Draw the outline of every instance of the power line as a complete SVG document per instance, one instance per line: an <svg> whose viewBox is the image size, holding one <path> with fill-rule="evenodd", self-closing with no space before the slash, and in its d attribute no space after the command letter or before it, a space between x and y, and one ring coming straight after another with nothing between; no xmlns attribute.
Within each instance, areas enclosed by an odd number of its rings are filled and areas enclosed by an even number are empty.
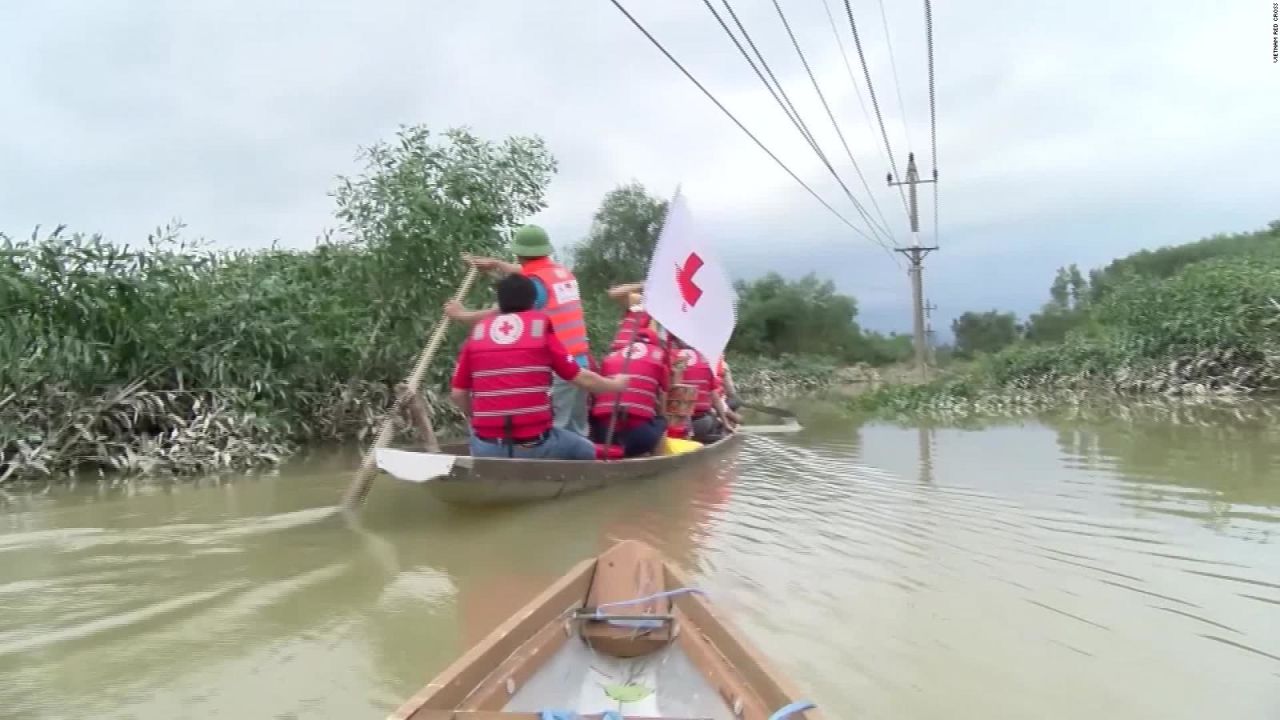
<svg viewBox="0 0 1280 720"><path fill-rule="evenodd" d="M863 71L869 94L881 133L892 172L894 177L899 177L882 116L871 79L863 48L861 44L856 25L851 9L850 0L844 0L844 4L856 48ZM899 193L903 203L904 210L910 215L905 193L899 185Z"/></svg>
<svg viewBox="0 0 1280 720"><path fill-rule="evenodd" d="M793 45L827 115L848 157L881 219L883 231L892 241L892 236L887 229L888 224L856 160L853 155L844 135L840 128L803 52L789 23L778 1L773 0L773 4L786 31ZM855 205L871 225L871 219L861 204L854 200Z"/></svg>
<svg viewBox="0 0 1280 720"><path fill-rule="evenodd" d="M771 83L767 80L759 67L724 21L722 17L709 0L703 0L704 4L726 33L788 118L819 157L825 159L825 155L816 143L806 126L794 111L789 102L785 102ZM740 23L739 27L754 50L756 48ZM728 7L727 0L725 0L726 7ZM772 72L768 70L771 77Z"/></svg>
<svg viewBox="0 0 1280 720"><path fill-rule="evenodd" d="M931 6L931 0L924 0L928 63L928 82L930 117L932 171L934 181L933 186L934 214L934 244L938 245L938 181L936 115L933 40L933 30Z"/></svg>
<svg viewBox="0 0 1280 720"><path fill-rule="evenodd" d="M755 54L759 62L772 81L781 97L789 109L790 113L802 128L806 137L817 152L821 153L813 136L795 108L784 88L761 53L730 3L729 0L722 0L722 3L729 14L735 25Z"/></svg>
<svg viewBox="0 0 1280 720"><path fill-rule="evenodd" d="M904 136L909 152L912 148L912 144L906 121L905 105L902 98L901 85L896 67L896 62L892 46L884 0L879 0L879 5L881 12L883 25L896 92L900 107L900 118L903 126Z"/></svg>
<svg viewBox="0 0 1280 720"><path fill-rule="evenodd" d="M891 240L887 228L877 228L837 172L828 157L818 144L801 117L791 104L788 97L784 103L785 92L779 83L777 91L766 79L764 74L709 0L702 1L734 44L760 80L822 162L860 213L874 234L877 229ZM763 57L755 47L749 35L734 14L735 22L759 57L763 65L768 69ZM732 13L732 7L724 0L727 9ZM870 238L876 242L883 245L878 239ZM778 90L781 90L784 94L780 96ZM768 74L773 77L771 69Z"/></svg>
<svg viewBox="0 0 1280 720"><path fill-rule="evenodd" d="M833 34L841 54L848 75L857 97L865 120L869 128L874 132L874 127L860 87L854 75L849 59L833 14L830 9L829 0L822 0ZM882 150L878 149L882 157L888 164L888 159Z"/></svg>
<svg viewBox="0 0 1280 720"><path fill-rule="evenodd" d="M625 9L618 0L609 1L661 52L723 112L789 175L842 222L859 233L863 232L837 211L802 180L748 129L667 50L648 30Z"/></svg>
<svg viewBox="0 0 1280 720"><path fill-rule="evenodd" d="M785 89L771 68L734 9L729 0L722 0L722 4L740 33L757 58L759 65L769 77L789 111L788 116L796 123L815 152L848 194L848 190L841 181L826 155L817 143L807 125L796 109ZM890 253L896 265L902 266L895 255ZM859 231L864 237L875 242L872 238ZM736 37L730 32L730 37L735 39L736 45ZM766 87L773 88L766 81ZM905 209L905 194L903 200Z"/></svg>

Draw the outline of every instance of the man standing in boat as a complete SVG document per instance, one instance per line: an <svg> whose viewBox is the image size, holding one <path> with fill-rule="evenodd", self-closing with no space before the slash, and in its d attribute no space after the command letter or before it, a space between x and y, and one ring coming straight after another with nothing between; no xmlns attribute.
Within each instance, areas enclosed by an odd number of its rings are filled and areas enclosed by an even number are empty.
<svg viewBox="0 0 1280 720"><path fill-rule="evenodd" d="M620 395L613 393L597 395L591 411L592 439L599 443L607 442L611 421L613 425L613 443L622 447L624 457L634 457L652 453L665 435L667 424L662 412L665 402L664 398L669 382L669 366L656 332L648 328L639 328L627 336L633 341L612 351L603 359L601 371L605 377L618 376L625 365L629 379L627 387Z"/></svg>
<svg viewBox="0 0 1280 720"><path fill-rule="evenodd" d="M498 310L477 320L460 352L452 382L451 398L471 423L471 453L473 457L507 457L531 459L594 460L596 447L584 436L553 426L553 377L585 392L616 393L627 388L627 374L607 379L577 364L553 332L549 315L533 309L537 292L534 281L520 274L509 274L497 283Z"/></svg>
<svg viewBox="0 0 1280 720"><path fill-rule="evenodd" d="M468 261L479 270L501 276L522 275L532 280L536 295L532 307L545 313L549 319L555 336L578 366L586 370L591 364L585 321L576 279L570 271L549 258L553 250L545 230L535 225L524 225L513 234L511 249L518 262L514 263L490 257L468 257ZM587 417L587 392L572 383L564 381L558 375L553 378L552 397L555 427L586 436L588 432ZM498 310L494 308L473 311L467 310L459 303L451 302L445 305L445 313L457 322L470 323L493 316Z"/></svg>

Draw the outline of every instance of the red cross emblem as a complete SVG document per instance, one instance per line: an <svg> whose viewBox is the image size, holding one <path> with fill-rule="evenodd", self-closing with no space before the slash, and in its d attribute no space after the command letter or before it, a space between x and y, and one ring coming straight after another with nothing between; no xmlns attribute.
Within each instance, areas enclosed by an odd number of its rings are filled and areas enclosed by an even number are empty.
<svg viewBox="0 0 1280 720"><path fill-rule="evenodd" d="M702 289L693 282L693 277L705 263L695 252L691 252L683 263L676 266L676 283L683 302L682 310L686 311L690 308L695 306L703 293Z"/></svg>
<svg viewBox="0 0 1280 720"><path fill-rule="evenodd" d="M489 331L490 341L500 345L507 345L516 342L523 335L524 323L518 315L510 314L500 316L494 319Z"/></svg>

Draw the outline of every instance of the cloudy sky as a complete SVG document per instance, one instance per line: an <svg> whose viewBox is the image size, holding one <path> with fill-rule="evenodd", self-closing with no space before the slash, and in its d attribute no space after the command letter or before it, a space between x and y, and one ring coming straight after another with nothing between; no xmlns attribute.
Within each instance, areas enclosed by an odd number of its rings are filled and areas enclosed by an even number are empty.
<svg viewBox="0 0 1280 720"><path fill-rule="evenodd" d="M885 251L850 230L785 174L659 53L607 0L445 2L429 0L203 2L50 0L6 5L0 18L0 230L15 235L58 223L132 242L174 217L187 223L188 233L225 247L309 246L333 221L330 192L336 175L356 172L356 148L391 136L400 124L466 125L490 139L518 133L543 135L561 164L540 221L561 245L581 238L602 195L620 182L638 180L660 195L682 183L698 221L739 278L775 269L792 276L815 270L860 299L863 323L881 329L909 329L909 286L904 272ZM1260 227L1280 216L1280 65L1271 63L1271 0L976 0L934 1L941 248L926 265L926 293L938 306L938 329L965 309L1007 308L1026 313L1042 303L1055 266L1074 261L1090 267L1136 249ZM700 2L693 0L623 0L640 21L785 162L845 216L861 225L855 210ZM852 5L896 161L914 149L929 173L929 128L922 2L895 2L853 0ZM867 97L841 0L829 0L858 82L848 73L822 0L780 0L897 243L911 242L902 199L884 186L885 150L858 97ZM733 0L734 7L856 198L869 203L769 0ZM932 243L932 193L922 192L922 242Z"/></svg>

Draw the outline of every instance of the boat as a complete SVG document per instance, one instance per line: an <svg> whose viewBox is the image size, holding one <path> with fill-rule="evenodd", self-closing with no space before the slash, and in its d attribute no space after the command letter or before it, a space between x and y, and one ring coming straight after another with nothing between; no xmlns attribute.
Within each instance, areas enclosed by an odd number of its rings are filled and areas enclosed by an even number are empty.
<svg viewBox="0 0 1280 720"><path fill-rule="evenodd" d="M466 444L442 445L440 453L418 452L384 448L377 450L376 462L380 469L398 479L421 484L438 499L453 505L501 505L546 500L596 489L615 484L638 481L718 458L740 441L740 434L728 434L716 442L685 452L607 461L538 460L498 458L472 458Z"/></svg>
<svg viewBox="0 0 1280 720"><path fill-rule="evenodd" d="M821 712L766 663L760 653L712 607L705 594L691 586L687 576L646 543L628 539L573 568L448 667L387 717L395 720L822 720Z"/></svg>

